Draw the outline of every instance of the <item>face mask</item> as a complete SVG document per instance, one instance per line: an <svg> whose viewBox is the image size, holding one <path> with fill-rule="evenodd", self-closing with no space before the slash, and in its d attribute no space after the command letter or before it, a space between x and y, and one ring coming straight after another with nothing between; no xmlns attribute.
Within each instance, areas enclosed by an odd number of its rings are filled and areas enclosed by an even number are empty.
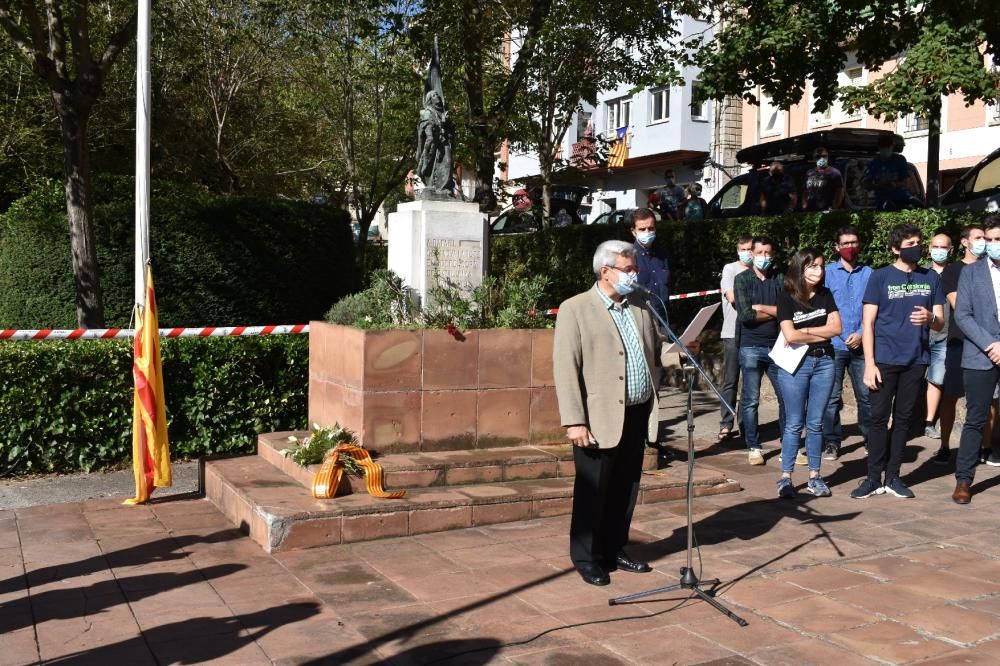
<svg viewBox="0 0 1000 666"><path fill-rule="evenodd" d="M752 252L748 250L740 251L739 250L738 255L740 262L746 265L750 265L753 261L753 257Z"/></svg>
<svg viewBox="0 0 1000 666"><path fill-rule="evenodd" d="M674 179L670 178L669 178L665 180L665 185L668 187L672 187L675 183Z"/></svg>
<svg viewBox="0 0 1000 666"><path fill-rule="evenodd" d="M987 244L987 252L990 258L995 261L1000 261L1000 242L991 242Z"/></svg>
<svg viewBox="0 0 1000 666"><path fill-rule="evenodd" d="M772 262L771 257L767 256L755 256L753 259L754 264L757 269L761 271L766 271L770 266Z"/></svg>
<svg viewBox="0 0 1000 666"><path fill-rule="evenodd" d="M838 251L839 255L845 260L852 264L856 261L860 253L860 248L855 246L851 247L847 247L839 248Z"/></svg>
<svg viewBox="0 0 1000 666"><path fill-rule="evenodd" d="M979 239L971 241L970 245L970 249L972 253L975 257L981 257L985 255L987 250L987 244L985 239Z"/></svg>
<svg viewBox="0 0 1000 666"><path fill-rule="evenodd" d="M930 251L930 256L932 260L936 263L941 264L946 262L949 254L948 250L943 249L939 248L932 248Z"/></svg>
<svg viewBox="0 0 1000 666"><path fill-rule="evenodd" d="M891 156L893 152L891 148L880 148L878 151L878 155L883 159L887 159Z"/></svg>
<svg viewBox="0 0 1000 666"><path fill-rule="evenodd" d="M620 295L624 296L630 294L634 290L635 284L637 281L637 275L634 273L626 273L616 269L614 269L618 276L618 281L612 285L616 292Z"/></svg>
<svg viewBox="0 0 1000 666"><path fill-rule="evenodd" d="M828 162L827 158L819 158L816 162L816 166L821 169L826 168L828 164Z"/></svg>
<svg viewBox="0 0 1000 666"><path fill-rule="evenodd" d="M656 235L655 231L648 231L646 232L638 232L636 235L638 242L644 246L648 246L654 242Z"/></svg>
<svg viewBox="0 0 1000 666"><path fill-rule="evenodd" d="M921 258L923 250L922 246L918 245L900 249L900 258L907 263L917 263Z"/></svg>

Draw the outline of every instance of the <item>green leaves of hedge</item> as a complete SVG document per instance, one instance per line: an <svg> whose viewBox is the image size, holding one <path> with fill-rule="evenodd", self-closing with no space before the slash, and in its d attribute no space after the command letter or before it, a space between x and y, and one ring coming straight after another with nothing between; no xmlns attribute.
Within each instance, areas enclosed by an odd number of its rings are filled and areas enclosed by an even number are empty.
<svg viewBox="0 0 1000 666"><path fill-rule="evenodd" d="M292 201L211 195L189 186L154 180L151 205L150 239L161 326L184 326L301 323L320 318L335 301L355 288L354 249L347 212L335 208ZM61 184L50 183L18 201L0 217L0 328L74 328L76 323L68 230ZM93 217L107 326L124 328L129 322L134 295L134 187L132 178L106 176L95 178Z"/></svg>
<svg viewBox="0 0 1000 666"><path fill-rule="evenodd" d="M127 462L131 457L132 417L132 349L130 340L90 340L84 341L0 342L0 451L0 468L14 467L15 474L91 470ZM162 352L171 454L177 459L216 453L253 453L258 433L306 428L308 368L308 335L244 338L190 338L162 340Z"/></svg>

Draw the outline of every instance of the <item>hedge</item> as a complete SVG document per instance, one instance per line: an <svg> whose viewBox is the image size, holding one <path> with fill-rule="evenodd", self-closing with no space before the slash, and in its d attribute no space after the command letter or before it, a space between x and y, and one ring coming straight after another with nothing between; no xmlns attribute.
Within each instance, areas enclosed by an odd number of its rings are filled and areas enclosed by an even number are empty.
<svg viewBox="0 0 1000 666"><path fill-rule="evenodd" d="M302 202L211 195L191 187L154 180L152 192L150 234L161 326L180 326L297 323L320 318L335 301L358 286L354 266L354 249L347 212ZM76 325L74 288L62 185L50 184L15 202L0 218L0 328L72 328ZM101 177L95 180L93 217L107 325L119 327L128 325L134 296L134 179L123 177Z"/></svg>
<svg viewBox="0 0 1000 666"><path fill-rule="evenodd" d="M79 341L0 342L0 438L0 471L12 468L18 474L91 470L117 465L129 459L131 453L132 411L131 340L91 340ZM268 337L163 339L162 353L169 435L173 457L186 458L216 453L253 453L258 433L306 428L308 368L308 336L285 336Z"/></svg>
<svg viewBox="0 0 1000 666"><path fill-rule="evenodd" d="M958 232L963 225L978 219L971 214L939 210L914 210L889 213L872 211L799 214L776 217L757 217L689 223L668 221L657 225L656 247L666 252L670 260L672 291L678 293L718 288L724 264L735 260L736 239L744 233L769 236L775 244L775 263L780 271L798 248L813 245L824 249L828 257L834 257L834 234L839 227L850 223L857 227L866 245L860 259L875 267L893 262L887 242L889 229L899 223L913 223L922 229L926 240L939 227L945 227L957 241ZM490 265L493 274L507 279L545 273L551 280L547 296L552 307L593 284L592 259L597 246L607 239L634 240L627 225L581 225L527 234L491 238ZM705 302L696 300L671 303L670 313L685 318Z"/></svg>

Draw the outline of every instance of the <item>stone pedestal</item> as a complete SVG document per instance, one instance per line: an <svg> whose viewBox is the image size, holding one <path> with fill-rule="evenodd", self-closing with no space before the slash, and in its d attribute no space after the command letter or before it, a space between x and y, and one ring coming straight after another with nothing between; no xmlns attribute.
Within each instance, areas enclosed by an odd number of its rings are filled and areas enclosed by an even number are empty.
<svg viewBox="0 0 1000 666"><path fill-rule="evenodd" d="M427 290L433 286L436 273L442 281L448 280L466 292L481 284L487 268L488 251L486 218L475 202L419 200L400 204L396 212L389 214L390 236L388 250L388 268L401 277L406 285L413 289L420 305L427 306Z"/></svg>

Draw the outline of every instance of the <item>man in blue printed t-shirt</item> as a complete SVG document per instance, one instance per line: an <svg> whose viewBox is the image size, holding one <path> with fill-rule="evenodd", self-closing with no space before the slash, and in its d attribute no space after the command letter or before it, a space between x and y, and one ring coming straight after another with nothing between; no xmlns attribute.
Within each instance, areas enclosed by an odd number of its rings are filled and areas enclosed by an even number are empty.
<svg viewBox="0 0 1000 666"><path fill-rule="evenodd" d="M851 494L852 498L865 498L875 494L887 493L911 499L915 494L900 480L900 469L911 420L929 358L928 345L928 329L940 331L944 325L943 309L944 297L937 272L917 266L923 252L921 231L915 225L900 224L890 230L890 249L897 258L893 264L874 271L868 282L863 299L862 343L865 357L864 383L869 388L872 414L868 440L868 474ZM890 413L893 423L891 434L888 428Z"/></svg>

